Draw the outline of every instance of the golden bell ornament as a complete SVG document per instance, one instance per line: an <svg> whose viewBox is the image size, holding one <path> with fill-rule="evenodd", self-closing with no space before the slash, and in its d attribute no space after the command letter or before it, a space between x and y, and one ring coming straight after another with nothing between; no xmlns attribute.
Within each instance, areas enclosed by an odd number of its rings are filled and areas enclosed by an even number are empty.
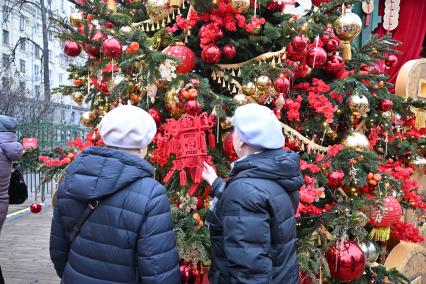
<svg viewBox="0 0 426 284"><path fill-rule="evenodd" d="M235 102L237 104L241 106L242 105L246 105L248 103L248 99L246 95L241 93L238 94L233 97L233 102Z"/></svg>
<svg viewBox="0 0 426 284"><path fill-rule="evenodd" d="M179 117L185 112L184 108L180 105L180 102L178 96L178 91L176 88L172 88L172 89L166 92L164 100L165 100L165 105L167 109L172 115L172 116Z"/></svg>
<svg viewBox="0 0 426 284"><path fill-rule="evenodd" d="M231 0L231 6L234 12L237 13L242 14L247 12L250 7L250 0Z"/></svg>
<svg viewBox="0 0 426 284"><path fill-rule="evenodd" d="M83 23L83 15L77 12L70 14L70 22L72 26L77 28L81 26Z"/></svg>
<svg viewBox="0 0 426 284"><path fill-rule="evenodd" d="M127 34L131 32L132 30L133 29L129 26L124 26L120 28L120 32L123 33Z"/></svg>
<svg viewBox="0 0 426 284"><path fill-rule="evenodd" d="M80 92L75 92L73 95L73 100L77 105L81 106L84 100L84 95Z"/></svg>
<svg viewBox="0 0 426 284"><path fill-rule="evenodd" d="M226 117L225 119L221 120L220 125L222 129L227 130L232 128L233 127L232 118L230 117Z"/></svg>
<svg viewBox="0 0 426 284"><path fill-rule="evenodd" d="M369 111L369 103L368 99L364 95L356 94L352 94L347 100L347 104L353 115L358 116L359 116L363 115Z"/></svg>
<svg viewBox="0 0 426 284"><path fill-rule="evenodd" d="M146 10L148 15L150 19L154 21L158 21L162 20L168 16L170 7L170 1L168 0L147 0L146 5Z"/></svg>
<svg viewBox="0 0 426 284"><path fill-rule="evenodd" d="M80 120L81 125L85 127L89 127L91 126L92 116L91 112L87 111L88 112L85 112L81 115Z"/></svg>
<svg viewBox="0 0 426 284"><path fill-rule="evenodd" d="M357 14L353 13L347 8L340 17L334 22L333 27L336 35L339 39L343 41L344 44L343 49L343 58L346 62L346 60L351 60L352 56L350 43L359 35L362 29L362 20Z"/></svg>
<svg viewBox="0 0 426 284"><path fill-rule="evenodd" d="M368 139L363 133L355 131L350 131L345 137L342 142L342 145L346 148L355 149L353 150L362 151L368 151L370 148L370 144Z"/></svg>
<svg viewBox="0 0 426 284"><path fill-rule="evenodd" d="M263 75L261 76L259 76L256 80L256 86L258 90L262 91L266 91L271 85L271 80L269 76Z"/></svg>
<svg viewBox="0 0 426 284"><path fill-rule="evenodd" d="M256 90L256 85L252 82L250 82L242 86L242 90L243 94L247 96L251 96L255 94Z"/></svg>

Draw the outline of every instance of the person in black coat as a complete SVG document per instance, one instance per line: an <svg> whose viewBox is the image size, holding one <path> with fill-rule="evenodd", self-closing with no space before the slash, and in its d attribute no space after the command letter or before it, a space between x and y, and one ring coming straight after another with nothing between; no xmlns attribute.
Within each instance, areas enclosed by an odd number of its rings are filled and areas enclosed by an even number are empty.
<svg viewBox="0 0 426 284"><path fill-rule="evenodd" d="M251 104L237 108L233 119L234 128L233 145L235 150L240 159L233 164L231 176L227 182L218 177L212 167L205 163L203 177L212 186L211 195L213 199L205 221L211 232L212 263L209 275L210 283L215 284L250 283L261 284L265 283L294 284L299 283L299 271L296 256L296 223L295 214L299 200L299 189L303 183L303 178L301 174L299 157L295 152L283 150L284 140L280 123L271 110L263 106Z"/></svg>
<svg viewBox="0 0 426 284"><path fill-rule="evenodd" d="M65 176L60 185L52 223L50 243L50 255L57 273L65 284L158 283L166 283L175 284L180 283L180 274L178 262L178 254L169 203L164 187L154 179L154 169L144 158L147 147L156 133L155 123L148 113L141 109L133 106L121 106L111 111L103 118L99 129L104 142L109 147L91 147L84 150L67 169ZM74 230L88 204L99 203L84 222L79 233L71 241Z"/></svg>

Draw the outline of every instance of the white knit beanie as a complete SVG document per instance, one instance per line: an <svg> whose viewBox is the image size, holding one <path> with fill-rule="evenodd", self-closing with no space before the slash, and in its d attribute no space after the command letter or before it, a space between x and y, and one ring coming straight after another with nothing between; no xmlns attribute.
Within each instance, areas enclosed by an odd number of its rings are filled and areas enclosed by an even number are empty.
<svg viewBox="0 0 426 284"><path fill-rule="evenodd" d="M285 141L281 125L279 121L271 109L262 105L254 104L246 104L248 105L241 106L237 108L233 117L233 125L241 140L246 144L264 149L277 149L283 147Z"/></svg>
<svg viewBox="0 0 426 284"><path fill-rule="evenodd" d="M152 117L145 111L139 107L128 105L123 105L112 110L105 115L102 120L99 127L100 134L105 144L105 145L118 148L129 149L143 149L150 144L157 131L156 125Z"/></svg>

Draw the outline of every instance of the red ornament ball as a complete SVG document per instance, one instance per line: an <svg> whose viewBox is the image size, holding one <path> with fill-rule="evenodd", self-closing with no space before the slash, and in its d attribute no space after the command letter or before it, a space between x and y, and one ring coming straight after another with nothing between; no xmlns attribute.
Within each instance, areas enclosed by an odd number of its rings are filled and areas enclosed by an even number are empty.
<svg viewBox="0 0 426 284"><path fill-rule="evenodd" d="M177 45L170 46L163 50L164 53L168 55L172 56L178 59L179 60L179 64L176 69L176 73L181 74L191 73L195 66L195 55L193 51L189 48L182 44L175 44Z"/></svg>
<svg viewBox="0 0 426 284"><path fill-rule="evenodd" d="M76 42L72 41L66 41L65 44L64 49L64 53L69 56L74 57L79 56L82 50L82 49L81 45Z"/></svg>
<svg viewBox="0 0 426 284"><path fill-rule="evenodd" d="M345 175L344 175L343 171L339 170L337 170L333 172L329 172L327 177L328 179L328 181L327 186L333 189L336 189L342 186L343 186L344 178Z"/></svg>
<svg viewBox="0 0 426 284"><path fill-rule="evenodd" d="M388 55L385 60L385 63L386 67L390 68L395 66L397 64L398 60L398 58L394 55Z"/></svg>
<svg viewBox="0 0 426 284"><path fill-rule="evenodd" d="M232 162L238 159L238 156L235 151L233 144L233 137L234 133L232 132L230 132L224 135L223 146L224 153L227 158Z"/></svg>
<svg viewBox="0 0 426 284"><path fill-rule="evenodd" d="M290 82L288 78L286 77L280 77L274 81L274 88L277 92L282 93L286 93L288 90L290 86Z"/></svg>
<svg viewBox="0 0 426 284"><path fill-rule="evenodd" d="M159 113L158 109L154 108L150 108L148 111L148 112L154 120L157 126L162 122L162 118L160 112Z"/></svg>
<svg viewBox="0 0 426 284"><path fill-rule="evenodd" d="M338 49L340 42L336 39L334 38L330 38L325 41L323 46L326 51L330 53L334 52Z"/></svg>
<svg viewBox="0 0 426 284"><path fill-rule="evenodd" d="M381 228L386 228L391 226L399 221L402 215L402 211L401 206L397 199L396 200L393 196L389 196L385 198L383 206L383 210L376 209L373 213L369 212L370 223L376 227Z"/></svg>
<svg viewBox="0 0 426 284"><path fill-rule="evenodd" d="M37 202L35 203L34 203L30 206L30 210L32 214L33 213L36 214L41 212L42 208L42 204L41 204Z"/></svg>
<svg viewBox="0 0 426 284"><path fill-rule="evenodd" d="M291 39L291 45L296 52L302 50L306 48L308 44L308 39L306 36L302 35L299 35Z"/></svg>
<svg viewBox="0 0 426 284"><path fill-rule="evenodd" d="M223 47L222 51L226 59L230 60L234 58L237 52L237 50L235 46L231 44L227 44Z"/></svg>
<svg viewBox="0 0 426 284"><path fill-rule="evenodd" d="M291 44L290 43L287 47L286 52L287 58L291 60L292 61L301 61L305 59L306 55L306 49L299 50L297 51L293 48Z"/></svg>
<svg viewBox="0 0 426 284"><path fill-rule="evenodd" d="M327 3L331 1L329 0L312 0L312 2L315 6L319 7L322 3Z"/></svg>
<svg viewBox="0 0 426 284"><path fill-rule="evenodd" d="M77 32L78 32L83 35L85 34L85 25L81 25L77 30ZM91 35L91 33L94 27L94 25L89 23L87 26L88 28L88 34Z"/></svg>
<svg viewBox="0 0 426 284"><path fill-rule="evenodd" d="M311 69L305 64L297 64L295 69L294 70L294 77L297 78L303 78L310 74L311 73Z"/></svg>
<svg viewBox="0 0 426 284"><path fill-rule="evenodd" d="M201 113L202 109L200 103L196 100L188 100L185 104L185 109L186 113L190 115L195 116Z"/></svg>
<svg viewBox="0 0 426 284"><path fill-rule="evenodd" d="M336 55L332 55L327 58L327 60L322 69L323 69L325 73L332 75L337 75L344 71L344 62L342 58L340 56Z"/></svg>
<svg viewBox="0 0 426 284"><path fill-rule="evenodd" d="M388 99L385 99L381 101L380 105L380 109L383 111L389 111L391 110L393 106L393 102L392 101Z"/></svg>
<svg viewBox="0 0 426 284"><path fill-rule="evenodd" d="M100 51L96 45L84 43L84 49L86 52L88 54L92 56L96 57L100 55ZM92 40L99 44L101 43L107 39L107 37L105 34L100 31L96 31L95 35L92 38Z"/></svg>
<svg viewBox="0 0 426 284"><path fill-rule="evenodd" d="M220 62L221 60L221 56L222 54L220 49L217 45L213 44L210 44L202 49L201 56L202 59L205 63L210 64L216 64Z"/></svg>
<svg viewBox="0 0 426 284"><path fill-rule="evenodd" d="M325 50L321 47L314 47L310 49L309 48L307 55L307 63L310 67L314 68L318 68L325 64L327 60L327 54Z"/></svg>
<svg viewBox="0 0 426 284"><path fill-rule="evenodd" d="M276 1L269 1L266 6L266 10L269 14L273 14L277 12L282 12L285 6L284 2L281 3L281 4Z"/></svg>
<svg viewBox="0 0 426 284"><path fill-rule="evenodd" d="M117 39L113 38L109 38L103 42L102 48L105 55L113 59L116 58L121 55L122 51L122 46L120 42Z"/></svg>
<svg viewBox="0 0 426 284"><path fill-rule="evenodd" d="M366 262L364 254L358 244L352 241L341 241L343 242L338 242L335 246L326 251L325 255L330 271L331 276L335 279L342 282L350 282L356 280L362 276L364 272L366 266Z"/></svg>

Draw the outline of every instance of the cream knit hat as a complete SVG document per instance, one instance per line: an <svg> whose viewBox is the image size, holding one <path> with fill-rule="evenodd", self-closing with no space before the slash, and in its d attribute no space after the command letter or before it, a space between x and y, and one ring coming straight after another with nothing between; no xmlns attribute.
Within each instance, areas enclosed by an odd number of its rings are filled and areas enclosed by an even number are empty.
<svg viewBox="0 0 426 284"><path fill-rule="evenodd" d="M105 115L102 120L99 127L100 134L105 144L105 145L118 148L127 149L143 149L150 144L157 131L156 125L152 117L145 111L139 107L128 105L123 105L112 110Z"/></svg>

